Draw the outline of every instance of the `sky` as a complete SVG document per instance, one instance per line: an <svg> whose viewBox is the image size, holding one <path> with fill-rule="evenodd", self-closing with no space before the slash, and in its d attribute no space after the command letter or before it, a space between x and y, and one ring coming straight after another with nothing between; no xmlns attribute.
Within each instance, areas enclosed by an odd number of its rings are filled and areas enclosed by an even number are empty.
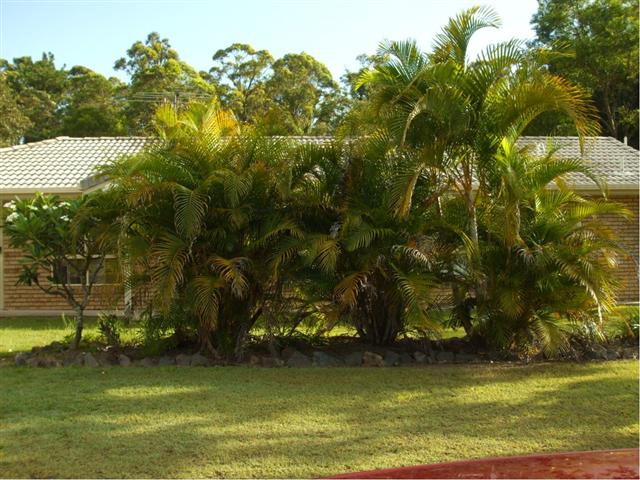
<svg viewBox="0 0 640 480"><path fill-rule="evenodd" d="M416 39L423 49L428 50L434 36L451 16L478 3L493 7L503 20L503 28L481 31L471 44L471 54L476 55L485 45L514 38L528 39L533 36L530 21L537 8L536 0L344 0L169 0L0 0L0 58L11 59L20 56L39 57L45 51L54 53L57 66L83 65L105 75L125 79L125 73L113 71L113 65L136 40L143 40L153 30L169 40L182 59L199 70L208 70L212 65L211 56L218 50L235 42L248 43L257 49L267 49L276 58L288 53L307 52L325 64L337 79L348 69L357 69L356 57L362 53L374 53L381 40Z"/></svg>

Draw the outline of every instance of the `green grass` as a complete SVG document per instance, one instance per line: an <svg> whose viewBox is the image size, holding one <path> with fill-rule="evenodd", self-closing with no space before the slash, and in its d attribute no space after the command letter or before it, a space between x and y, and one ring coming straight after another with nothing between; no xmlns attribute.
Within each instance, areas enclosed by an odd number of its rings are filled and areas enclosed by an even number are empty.
<svg viewBox="0 0 640 480"><path fill-rule="evenodd" d="M354 369L311 369L185 368L37 369L10 367L0 370L0 425L0 471L3 477L312 477L350 471L500 455L638 446L638 364L635 360L603 363L571 364L431 366L422 368Z"/></svg>
<svg viewBox="0 0 640 480"><path fill-rule="evenodd" d="M23 351L29 351L34 346L43 346L55 341L63 341L65 336L74 334L73 327L65 325L65 321L60 317L11 317L7 318L0 318L0 356L8 356ZM89 339L98 337L99 333L96 318L85 318L84 338ZM139 329L134 327L124 329L122 340L127 341L133 341L138 335Z"/></svg>

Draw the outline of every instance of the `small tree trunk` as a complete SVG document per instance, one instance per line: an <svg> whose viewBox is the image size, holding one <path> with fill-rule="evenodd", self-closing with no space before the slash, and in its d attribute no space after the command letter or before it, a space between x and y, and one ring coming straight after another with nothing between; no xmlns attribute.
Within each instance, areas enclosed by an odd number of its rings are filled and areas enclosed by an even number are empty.
<svg viewBox="0 0 640 480"><path fill-rule="evenodd" d="M80 306L76 308L77 315L76 313L76 323L74 340L72 345L72 349L76 350L79 346L81 340L83 329L83 322L84 308Z"/></svg>

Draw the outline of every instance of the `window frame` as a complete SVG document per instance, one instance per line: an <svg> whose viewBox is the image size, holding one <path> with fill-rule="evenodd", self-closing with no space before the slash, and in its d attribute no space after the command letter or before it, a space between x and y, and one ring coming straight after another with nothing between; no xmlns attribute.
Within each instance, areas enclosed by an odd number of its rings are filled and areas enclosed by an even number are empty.
<svg viewBox="0 0 640 480"><path fill-rule="evenodd" d="M99 282L97 281L92 285L97 286L116 286L121 284L123 282ZM118 256L114 254L104 255L104 259L105 262L103 266L103 271L106 267L106 262L109 260L117 260ZM52 284L56 285L60 285L62 284L56 281L55 269L53 265L51 268L51 277L53 280ZM77 255L72 255L65 257L69 260L81 259L84 260L85 258L84 256L75 254ZM68 282L65 284L71 287L81 287L83 283L72 283ZM91 269L85 273L87 274L86 282L87 286L89 282L89 276L91 273ZM69 279L69 274L68 265L63 265L67 273L67 279ZM103 256L99 255L94 255L93 258L98 259L103 258Z"/></svg>

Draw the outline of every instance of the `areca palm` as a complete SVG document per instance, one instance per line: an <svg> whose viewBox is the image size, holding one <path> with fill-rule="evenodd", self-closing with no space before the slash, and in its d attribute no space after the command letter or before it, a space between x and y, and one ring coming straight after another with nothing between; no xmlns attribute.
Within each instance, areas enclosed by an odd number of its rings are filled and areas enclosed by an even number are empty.
<svg viewBox="0 0 640 480"><path fill-rule="evenodd" d="M434 228L441 224L441 238L457 246L448 258L450 266L445 277L454 283L454 318L472 334L474 318L499 318L490 330L495 338L500 328L514 332L517 324L526 331L532 313L504 314L499 305L509 288L512 280L525 279L513 302L520 308L533 298L533 311L559 311L562 298L525 293L524 287L539 285L533 278L546 282L546 278L562 278L561 286L588 294L586 304L601 306L610 301L611 284L607 260L599 264L594 258L611 260L614 247L605 231L584 230L589 215L567 217L564 210L590 211L592 215L616 208L604 203L596 203L574 196L539 210L548 194L544 193L553 184L563 186L563 175L583 170L579 161L561 161L548 157L536 162L515 147L518 137L535 118L548 111L560 111L572 119L581 138L596 132L595 113L586 95L568 82L547 72L538 57L539 53L526 50L523 43L515 40L489 46L475 59L468 58L469 44L477 30L499 26L500 20L491 9L474 7L453 18L438 36L430 53L421 53L414 42L394 42L382 44L379 55L389 59L364 75L360 80L371 87L373 101L385 122L381 127L393 140L395 153L408 160L399 167L390 189L390 203L397 217L406 218L417 207L435 206ZM509 252L537 244L546 255L553 250L571 256L542 263L546 269L535 270L519 256ZM538 244L536 238L527 238L528 230L542 221L542 212L554 221L546 225L559 235L546 238L547 244ZM416 194L422 188L432 194L418 200ZM504 227L495 232L495 224Z"/></svg>
<svg viewBox="0 0 640 480"><path fill-rule="evenodd" d="M326 176L322 173L314 191L327 199L320 218L308 218L304 223L306 248L304 256L311 271L321 274L314 280L326 285L338 315L349 320L363 340L376 344L389 344L411 324L436 328L427 315L430 304L430 294L435 282L434 272L437 268L436 252L426 236L425 220L419 213L400 220L394 216L389 205L389 191L396 167L402 163L402 158L387 155L379 142L366 140L349 144L338 159L339 175ZM302 207L306 211L314 209Z"/></svg>
<svg viewBox="0 0 640 480"><path fill-rule="evenodd" d="M126 197L128 210L123 219L123 244L132 264L131 271L144 274L154 293L155 303L163 315L183 315L189 324L196 327L202 347L215 350L222 355L240 357L245 336L262 311L267 293L276 282L284 260L275 254L281 246L298 238L300 233L287 211L283 184L292 172L287 158L288 146L284 141L257 137L245 132L242 136L233 116L214 105L194 104L181 113L168 107L160 109L155 120L159 136L156 146L141 155L126 159L104 170Z"/></svg>
<svg viewBox="0 0 640 480"><path fill-rule="evenodd" d="M567 187L564 177L568 174L589 174L578 160L556 158L554 150L540 158L534 158L528 148L518 148L513 141L504 140L496 156L493 172L488 181L494 196L482 205L480 218L482 251L481 262L487 290L485 298L478 301L474 327L490 341L504 347L520 348L538 345L549 353L563 346L566 337L562 321L584 320L594 306L600 311L613 306L616 283L611 276L619 250L613 235L599 220L600 215L608 214L629 215L627 211L619 205L603 200L584 198Z"/></svg>

